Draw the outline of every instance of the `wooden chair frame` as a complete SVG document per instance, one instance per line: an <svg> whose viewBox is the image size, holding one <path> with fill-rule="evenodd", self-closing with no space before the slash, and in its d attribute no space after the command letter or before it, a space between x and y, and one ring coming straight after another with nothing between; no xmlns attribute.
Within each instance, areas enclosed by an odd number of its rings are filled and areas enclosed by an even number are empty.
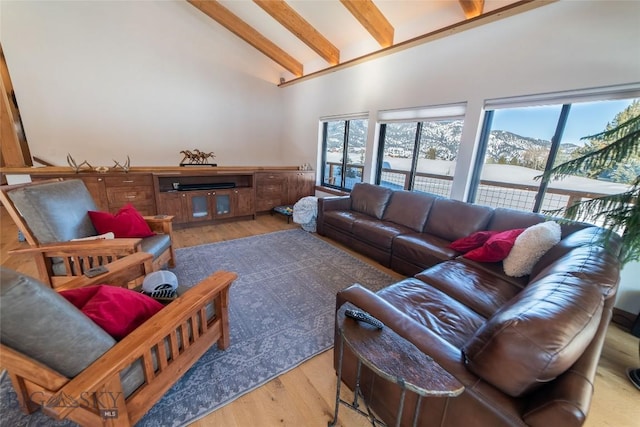
<svg viewBox="0 0 640 427"><path fill-rule="evenodd" d="M220 350L229 347L229 320L228 316L229 288L237 277L235 273L218 271L187 291L118 343L74 378L68 378L46 366L4 345L0 349L0 366L7 370L22 409L27 414L39 409L55 419L69 419L83 426L133 426L199 358L216 342ZM151 254L137 253L109 264L109 272L94 278L81 277L73 280L57 289L70 289L105 282L122 286L149 271L151 267ZM141 360L145 378L145 383L125 399L119 374L137 360ZM215 308L215 316L207 321L206 308L211 303ZM78 404L53 404L51 402L73 402Z"/></svg>
<svg viewBox="0 0 640 427"><path fill-rule="evenodd" d="M10 254L30 254L34 256L40 280L54 288L78 276L82 276L87 269L107 263L142 250L141 245L142 239L138 238L61 242L42 244L34 235L29 226L9 197L7 193L19 188L46 183L63 181L62 178L53 179L13 185L0 186L0 200L17 226L23 234L31 248L20 249L9 251ZM143 216L151 230L157 233L166 234L173 240L173 216ZM175 267L175 253L172 242L169 248L152 261L153 271L161 270L166 264L170 267ZM65 265L66 275L56 275L53 271L53 262L55 258L62 259Z"/></svg>

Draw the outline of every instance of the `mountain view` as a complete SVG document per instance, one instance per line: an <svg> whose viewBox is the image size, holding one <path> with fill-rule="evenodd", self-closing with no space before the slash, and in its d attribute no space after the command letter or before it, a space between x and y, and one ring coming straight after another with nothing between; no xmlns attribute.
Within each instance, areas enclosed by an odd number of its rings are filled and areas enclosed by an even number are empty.
<svg viewBox="0 0 640 427"><path fill-rule="evenodd" d="M487 152L487 163L509 164L530 167L538 170L542 170L551 146L550 141L524 137L507 131L497 130L491 132ZM444 160L456 160L463 124L462 120L450 120L452 121L425 122L421 134L420 158ZM417 123L394 123L386 126L385 143L385 157L408 158L412 157ZM366 142L367 126L367 120L353 120L349 122L350 145L350 163L358 163L359 159L354 154L364 150ZM341 126L330 127L327 137L327 146L328 152L338 152L342 150L344 130L344 122ZM569 158L572 152L579 147L574 144L562 144L558 156L558 160Z"/></svg>

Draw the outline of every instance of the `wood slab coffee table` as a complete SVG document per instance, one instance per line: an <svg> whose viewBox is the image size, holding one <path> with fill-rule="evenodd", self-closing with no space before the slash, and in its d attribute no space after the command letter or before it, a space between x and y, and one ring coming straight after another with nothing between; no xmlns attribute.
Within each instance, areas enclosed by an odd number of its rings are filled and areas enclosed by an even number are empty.
<svg viewBox="0 0 640 427"><path fill-rule="evenodd" d="M430 357L388 327L378 329L368 324L346 317L344 311L349 308L359 309L348 303L341 307L337 314L336 320L340 338L338 349L338 366L335 410L333 420L328 423L330 427L336 425L340 403L368 417L373 426L385 424L373 414L363 396L360 385L362 363L376 375L399 386L402 390L401 399L396 418L396 427L400 424L407 389L419 395L414 413L412 426L416 426L422 398L426 396L448 398L460 395L464 390L464 386ZM358 359L353 403L345 401L340 398L342 366L345 343ZM358 398L362 398L366 408L366 412L359 408Z"/></svg>

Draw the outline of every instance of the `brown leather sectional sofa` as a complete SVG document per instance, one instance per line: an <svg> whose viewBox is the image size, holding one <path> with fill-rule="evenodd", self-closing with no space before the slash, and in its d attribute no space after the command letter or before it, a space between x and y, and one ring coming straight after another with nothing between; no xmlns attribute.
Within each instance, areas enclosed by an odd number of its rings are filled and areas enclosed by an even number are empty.
<svg viewBox="0 0 640 427"><path fill-rule="evenodd" d="M430 397L423 399L418 420L419 426L578 426L584 424L590 404L597 365L609 322L619 279L619 240L614 236L606 249L600 239L604 230L584 223L562 224L562 240L545 253L528 276L515 278L505 274L501 262L489 263L470 261L448 247L451 242L479 230L503 230L528 227L546 220L542 215L506 209L478 206L423 193L396 191L368 184L357 184L348 196L320 198L318 202L318 233L342 243L409 277L374 293L356 284L337 294L337 309L348 302L370 313L431 357L466 386L461 396L447 399ZM364 367L362 387L374 410L387 424L394 425L400 398L400 389L395 385L375 377ZM353 389L355 373L355 357L346 349L342 379ZM417 395L408 392L401 425L411 425Z"/></svg>

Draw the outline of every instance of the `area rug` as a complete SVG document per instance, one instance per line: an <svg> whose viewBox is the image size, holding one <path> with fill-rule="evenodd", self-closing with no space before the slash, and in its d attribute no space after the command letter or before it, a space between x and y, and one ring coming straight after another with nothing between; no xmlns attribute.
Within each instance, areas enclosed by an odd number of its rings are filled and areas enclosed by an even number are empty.
<svg viewBox="0 0 640 427"><path fill-rule="evenodd" d="M177 267L172 270L178 277L181 284L193 286L216 270L234 271L239 275L230 290L230 325L231 345L226 351L220 351L214 346L190 369L142 419L136 426L185 426L295 367L332 346L336 292L354 283L359 283L374 291L398 280L393 277L365 263L311 234L300 229L296 229L176 250ZM9 380L3 377L0 383L0 426L72 426L70 422L55 422L40 413L26 416L21 413Z"/></svg>

